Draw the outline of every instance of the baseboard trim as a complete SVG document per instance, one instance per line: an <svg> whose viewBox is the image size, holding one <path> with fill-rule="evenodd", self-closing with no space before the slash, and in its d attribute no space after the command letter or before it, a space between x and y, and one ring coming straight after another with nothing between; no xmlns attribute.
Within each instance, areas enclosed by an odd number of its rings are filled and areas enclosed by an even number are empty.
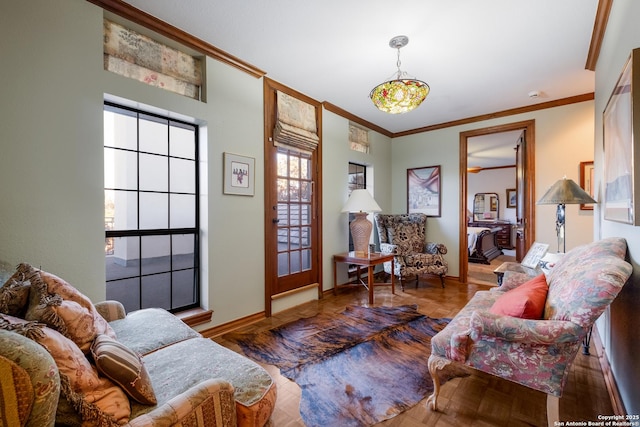
<svg viewBox="0 0 640 427"><path fill-rule="evenodd" d="M609 362L605 352L604 346L599 335L597 327L594 326L591 341L595 346L600 364L613 409L615 415L626 416L626 411L614 376Z"/></svg>
<svg viewBox="0 0 640 427"><path fill-rule="evenodd" d="M262 320L266 319L266 315L264 311L250 315L245 317L210 328L204 330L199 332L206 338L212 338L217 337L235 330L252 324Z"/></svg>

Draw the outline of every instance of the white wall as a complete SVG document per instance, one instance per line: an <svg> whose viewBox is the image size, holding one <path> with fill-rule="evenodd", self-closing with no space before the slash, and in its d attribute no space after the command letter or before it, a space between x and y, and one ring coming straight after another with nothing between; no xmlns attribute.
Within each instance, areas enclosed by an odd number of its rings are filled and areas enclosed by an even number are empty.
<svg viewBox="0 0 640 427"><path fill-rule="evenodd" d="M596 205L595 215L597 219L593 229L597 238L617 236L626 237L630 261L633 265L634 271L632 278L624 287L618 297L597 323L599 332L603 339L605 350L621 396L628 414L640 414L640 366L637 362L640 351L640 341L637 334L640 329L640 317L637 312L640 305L640 270L637 265L640 258L640 227L604 220L602 210ZM595 184L597 200L603 200L603 151L602 114L624 65L633 48L640 47L640 27L637 23L640 18L640 3L635 0L616 0L613 4L596 69L595 114ZM635 173L638 173L638 165L634 165ZM635 97L638 89L633 88Z"/></svg>
<svg viewBox="0 0 640 427"><path fill-rule="evenodd" d="M466 131L528 120L535 120L535 162L536 166L535 197L537 201L553 183L565 176L579 183L579 163L593 159L593 100L579 103L517 115L417 134L394 139L392 143L393 168L392 175L392 210L397 213L406 212L406 169L441 164L442 184L442 215L438 218L429 218L427 222L427 239L445 244L449 249L446 258L449 264L449 276L459 276L459 224L460 204L459 133ZM593 211L579 211L578 205L568 205L566 211L566 223L567 249L592 241ZM550 243L550 249L556 248L555 219L555 205L536 206L536 241ZM428 100L420 108L428 108Z"/></svg>

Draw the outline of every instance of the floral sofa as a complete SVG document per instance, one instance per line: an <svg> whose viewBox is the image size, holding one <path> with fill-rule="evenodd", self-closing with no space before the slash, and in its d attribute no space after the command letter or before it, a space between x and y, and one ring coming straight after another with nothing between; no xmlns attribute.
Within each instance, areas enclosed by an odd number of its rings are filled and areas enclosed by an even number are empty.
<svg viewBox="0 0 640 427"><path fill-rule="evenodd" d="M575 248L560 258L546 276L542 273L533 278L529 274L512 271L505 271L502 286L486 291L479 291L442 331L432 338L429 369L434 381L434 392L426 401L431 410L437 410L441 381L465 372L468 367L515 382L547 394L547 416L550 427L558 420L559 398L566 382L570 367L585 337L594 323L618 294L632 273L632 265L625 261L627 244L623 238L608 238Z"/></svg>
<svg viewBox="0 0 640 427"><path fill-rule="evenodd" d="M404 282L407 277L416 275L416 284L420 274L434 274L440 277L442 286L444 287L444 277L448 271L448 264L444 256L447 252L447 247L440 243L426 242L426 225L427 215L419 213L392 215L378 213L374 216L378 232L381 253L388 254L394 254L394 271L391 271L391 262L384 263L384 269L387 274L392 274L400 278L402 290L404 290Z"/></svg>
<svg viewBox="0 0 640 427"><path fill-rule="evenodd" d="M4 284L0 289L0 425L33 426L67 425L72 426L262 426L268 423L276 401L276 385L266 371L254 362L202 336L167 311L160 309L143 309L126 314L122 304L112 301L93 304L76 289L55 275L36 269L27 264L20 264L14 271L0 276Z"/></svg>

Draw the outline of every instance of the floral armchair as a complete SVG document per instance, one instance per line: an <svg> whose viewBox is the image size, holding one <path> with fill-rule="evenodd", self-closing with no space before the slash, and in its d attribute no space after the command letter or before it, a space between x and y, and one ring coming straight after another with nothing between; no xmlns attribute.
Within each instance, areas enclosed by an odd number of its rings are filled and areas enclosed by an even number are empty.
<svg viewBox="0 0 640 427"><path fill-rule="evenodd" d="M441 332L432 338L429 369L434 381L434 391L427 401L427 406L436 411L442 379L458 376L469 367L515 382L547 394L547 418L550 427L559 419L559 401L572 363L585 337L594 323L618 294L632 272L632 265L625 261L627 244L623 238L608 238L575 248L561 258L547 276L541 275L533 279L524 273L506 271L502 287L478 292ZM539 315L497 314L520 305L534 304L538 297ZM533 288L534 281L540 284L537 296L524 294L525 287Z"/></svg>
<svg viewBox="0 0 640 427"><path fill-rule="evenodd" d="M384 269L387 274L392 274L400 278L402 290L404 290L404 281L409 276L416 275L416 287L420 275L425 273L438 275L444 288L444 277L448 271L448 265L443 255L447 253L446 245L438 243L426 242L426 225L427 215L419 213L407 214L390 215L384 214L374 214L380 243L380 251L385 254L394 254L394 271L391 271L391 262L384 263Z"/></svg>

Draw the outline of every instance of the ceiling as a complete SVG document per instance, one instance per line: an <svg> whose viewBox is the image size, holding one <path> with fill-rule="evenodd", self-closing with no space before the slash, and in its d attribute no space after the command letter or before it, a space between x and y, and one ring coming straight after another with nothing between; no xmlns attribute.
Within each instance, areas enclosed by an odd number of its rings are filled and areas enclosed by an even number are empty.
<svg viewBox="0 0 640 427"><path fill-rule="evenodd" d="M287 0L191 0L184 2L173 0L125 0L130 4L266 72L266 76L319 101L327 102L391 133L396 133L593 92L595 82L594 73L585 68L599 0L454 0L411 0L399 2L384 0L333 0L311 1ZM372 87L396 75L397 50L389 47L389 40L396 35L409 36L409 44L400 50L401 70L430 84L431 91L424 103L412 112L396 115L379 112L368 98ZM529 98L530 91L539 91L538 98Z"/></svg>

